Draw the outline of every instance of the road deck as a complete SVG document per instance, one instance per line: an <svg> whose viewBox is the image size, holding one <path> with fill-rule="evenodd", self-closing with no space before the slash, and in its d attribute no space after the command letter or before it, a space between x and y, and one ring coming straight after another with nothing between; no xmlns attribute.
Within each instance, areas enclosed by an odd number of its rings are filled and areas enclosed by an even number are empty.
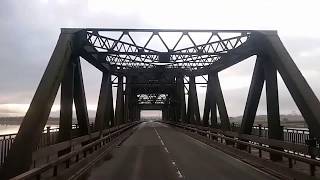
<svg viewBox="0 0 320 180"><path fill-rule="evenodd" d="M275 178L251 166L228 155L186 135L173 129L164 124L157 122L145 122L140 125L133 135L132 135L113 151L110 157L93 168L89 173L87 179L91 180L95 179L140 180L163 180L168 179L172 180L177 179L203 180L210 179L229 180L227 179L260 180L275 179Z"/></svg>

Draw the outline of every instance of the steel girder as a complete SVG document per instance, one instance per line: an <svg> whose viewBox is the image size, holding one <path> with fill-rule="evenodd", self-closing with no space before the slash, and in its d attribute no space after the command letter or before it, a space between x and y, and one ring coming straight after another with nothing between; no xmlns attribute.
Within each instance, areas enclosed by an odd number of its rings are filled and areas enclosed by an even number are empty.
<svg viewBox="0 0 320 180"><path fill-rule="evenodd" d="M85 36L84 43L86 47L92 47L96 50L89 52L90 54L100 56L102 57L112 65L125 69L132 68L152 68L158 66L163 66L167 68L176 68L194 70L210 65L211 63L219 60L221 56L231 50L236 48L246 41L250 35L251 31L229 31L223 30L219 31L205 30L170 30L148 29L84 29Z"/></svg>
<svg viewBox="0 0 320 180"><path fill-rule="evenodd" d="M102 78L100 91L97 109L95 119L95 129L100 131L101 133L105 128L110 127L111 121L114 119L109 115L113 113L113 106L112 102L113 102L111 83L111 74L109 73L103 73Z"/></svg>
<svg viewBox="0 0 320 180"><path fill-rule="evenodd" d="M240 133L249 134L253 124L264 81L266 81L268 122L270 130L270 138L281 139L281 130L279 120L279 109L276 72L279 72L290 93L309 127L312 137L320 138L320 105L319 101L284 47L275 31L258 31L176 30L142 29L62 29L58 42L32 101L9 153L1 170L1 177L11 177L25 171L30 167L32 152L38 144L43 129L46 123L60 84L62 88L61 105L61 132L59 136L61 140L70 138L70 103L73 98L75 103L77 116L82 135L90 133L88 117L79 56L83 58L103 73L96 119L96 126L101 130L109 124L114 125L130 120L140 120L140 109L161 108L164 120L181 121L200 124L200 117L196 86L195 76L209 75L208 80L206 78L207 90L203 123L206 127L209 123L209 115L211 111L211 125L217 128L217 107L219 112L223 130L230 130L230 123L218 76L219 72L256 54L258 56L251 83L241 126ZM118 76L118 85L115 116L115 123L112 101L112 84L111 75ZM187 113L185 116L185 103L184 94L186 85L188 85L188 100ZM194 35L198 33L207 35L203 44ZM158 44L151 46L154 39L158 39ZM172 34L173 38L168 38L165 34ZM189 77L189 81L184 80L184 76ZM173 39L173 44L168 42ZM123 82L123 76L127 82ZM147 37L144 42L143 37ZM160 45L164 47L160 50Z"/></svg>
<svg viewBox="0 0 320 180"><path fill-rule="evenodd" d="M56 46L46 69L34 96L31 102L30 107L25 116L14 142L11 147L11 149L8 154L6 160L1 169L1 177L7 179L28 170L32 161L32 152L38 144L41 135L49 116L49 114L60 85L70 63L72 55L75 49L75 45L74 40L76 31L63 31L60 35Z"/></svg>

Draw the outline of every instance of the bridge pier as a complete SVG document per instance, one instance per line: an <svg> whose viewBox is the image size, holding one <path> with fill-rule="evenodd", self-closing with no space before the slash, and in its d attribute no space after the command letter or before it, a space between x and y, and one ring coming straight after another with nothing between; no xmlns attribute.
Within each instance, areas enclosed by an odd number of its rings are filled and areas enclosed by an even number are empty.
<svg viewBox="0 0 320 180"><path fill-rule="evenodd" d="M221 124L221 128L224 130L231 130L229 118L225 104L223 95L220 84L219 78L217 73L213 73L211 74L210 75L209 82L211 86L210 86L209 90L212 90L212 96L214 96L212 102L213 103L216 101L216 105L217 105L220 117ZM212 103L211 107L215 105L213 104ZM213 109L215 109L214 106Z"/></svg>
<svg viewBox="0 0 320 180"><path fill-rule="evenodd" d="M177 92L176 90L177 96L177 102L178 100L177 107L177 118L179 122L185 122L186 114L186 103L185 99L184 82L184 76L182 75L178 75L176 78L177 88Z"/></svg>
<svg viewBox="0 0 320 180"><path fill-rule="evenodd" d="M108 95L107 111L106 115L108 123L108 127L114 127L115 125L114 109L113 104L113 92L112 87L111 74L110 74L108 79L108 83L109 83L107 87L108 92L107 96Z"/></svg>
<svg viewBox="0 0 320 180"><path fill-rule="evenodd" d="M265 80L266 84L267 111L268 133L268 138L272 139L283 140L283 130L280 125L279 100L278 95L277 72L276 68L275 68L270 59L266 57L258 56L256 62L248 95L246 105L242 122L240 130L240 133L245 134L251 134L252 129L261 94L264 82ZM278 161L282 160L282 157L276 154L270 153L270 159L274 161ZM239 148L245 148L245 146L241 147Z"/></svg>
<svg viewBox="0 0 320 180"><path fill-rule="evenodd" d="M256 115L257 110L261 95L263 87L264 81L264 74L263 65L262 63L263 59L259 56L258 56L255 63L254 71L252 77L251 83L249 88L249 92L247 98L245 107L242 119L241 127L240 128L239 133L244 134L251 134L252 129Z"/></svg>
<svg viewBox="0 0 320 180"><path fill-rule="evenodd" d="M73 91L74 87L74 64L71 60L67 66L67 69L62 80L61 85L61 90L60 111L60 116L59 127L58 142L64 142L62 141L70 140L72 136L72 124L73 104L73 99L74 95Z"/></svg>
<svg viewBox="0 0 320 180"><path fill-rule="evenodd" d="M2 167L0 174L2 178L7 179L28 170L32 162L32 153L38 144L41 135L48 118L59 87L71 58L75 43L73 40L76 33L62 30L51 58L33 98L29 108L21 124L19 131Z"/></svg>
<svg viewBox="0 0 320 180"><path fill-rule="evenodd" d="M123 76L119 74L118 79L117 93L116 104L115 116L116 121L116 125L120 125L123 124L124 120L124 101L123 84Z"/></svg>
<svg viewBox="0 0 320 180"><path fill-rule="evenodd" d="M189 32L197 32L197 30L175 30L93 29L63 29L51 58L12 146L1 169L1 178L8 178L21 173L29 169L32 159L32 154L38 144L60 85L61 83L61 100L59 142L66 141L72 138L72 106L75 102L77 120L79 125L80 135L90 134L89 120L81 69L80 56L103 73L95 121L95 129L101 132L106 128L123 124L130 121L140 121L141 110L148 109L161 109L165 121L183 122L208 127L219 128L223 131L231 131L229 117L219 79L218 73L254 55L257 56L239 134L251 134L264 83L266 81L266 87L268 134L269 139L283 140L283 132L280 122L277 71L280 74L289 91L310 129L310 137L320 139L320 103L283 45L280 39L275 31L230 31L202 30L197 33L212 33L211 37L203 44L196 44ZM197 91L195 76L208 75L203 120L201 121ZM171 33L178 32L182 34L173 49L169 49L161 35L163 33ZM130 35L137 32L142 33L148 32L153 34L148 41L141 46L136 44ZM147 45L154 37L158 37L165 47L166 51L150 49ZM116 105L114 113L111 76L118 76ZM194 46L176 49L184 36L188 36ZM105 33L98 34L101 32L119 32L123 33L117 40L107 37ZM189 76L188 102L185 101L184 76ZM270 158L274 161L282 160L281 156L271 153ZM222 38L221 33L235 34L234 37ZM221 127L217 121L217 110L219 112ZM272 148L279 150L284 146L277 147L273 144ZM125 36L131 41L129 42L121 38ZM217 37L218 41L211 41Z"/></svg>
<svg viewBox="0 0 320 180"><path fill-rule="evenodd" d="M125 98L124 99L124 122L128 122L130 118L129 116L130 108L131 91L131 85L132 81L130 80L131 78L130 76L126 76L126 82L124 94Z"/></svg>
<svg viewBox="0 0 320 180"><path fill-rule="evenodd" d="M189 76L189 84L188 101L188 110L187 115L188 120L191 124L195 124L200 125L200 116L198 100L195 81L195 76Z"/></svg>
<svg viewBox="0 0 320 180"><path fill-rule="evenodd" d="M276 68L275 68L270 59L264 58L263 64L264 68L264 72L266 83L266 88L267 108L268 130L268 138L272 139L283 140L283 129L280 125L279 103L278 93L277 72ZM270 159L274 161L280 161L282 160L282 156L277 154L270 153ZM277 149L280 150L284 150L282 149Z"/></svg>
<svg viewBox="0 0 320 180"><path fill-rule="evenodd" d="M262 63L263 59L259 56L258 56L255 63L254 69L250 86L243 115L241 125L239 132L241 134L251 134L255 118L262 91L264 82L264 74L263 65ZM247 146L243 145L238 145L238 148L243 149L247 148Z"/></svg>
<svg viewBox="0 0 320 180"><path fill-rule="evenodd" d="M90 127L88 114L87 105L84 87L83 80L82 71L81 69L80 58L78 57L74 59L75 66L74 73L74 86L73 91L74 101L77 119L79 127L80 135L85 135L90 134Z"/></svg>
<svg viewBox="0 0 320 180"><path fill-rule="evenodd" d="M209 125L209 121L210 109L210 102L209 98L210 94L208 93L210 93L210 89L208 84L207 83L207 88L205 98L204 107L203 116L203 120L202 118L203 123L202 125L206 127L210 126Z"/></svg>
<svg viewBox="0 0 320 180"><path fill-rule="evenodd" d="M112 112L110 111L113 111L112 97L112 91L111 74L107 72L103 72L100 90L100 93L98 103L95 120L95 129L98 131L102 132L105 128L110 127L110 121L112 121Z"/></svg>
<svg viewBox="0 0 320 180"><path fill-rule="evenodd" d="M208 81L207 88L208 96L206 96L207 103L208 103L211 115L211 119L210 117L211 123L211 127L215 128L219 127L217 125L217 100L213 87L213 82L212 84L213 79L212 74L208 74Z"/></svg>

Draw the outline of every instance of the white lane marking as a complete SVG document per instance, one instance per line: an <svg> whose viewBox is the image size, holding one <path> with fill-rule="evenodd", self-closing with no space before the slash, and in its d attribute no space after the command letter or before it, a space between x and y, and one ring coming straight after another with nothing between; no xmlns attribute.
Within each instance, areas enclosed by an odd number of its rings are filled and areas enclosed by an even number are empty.
<svg viewBox="0 0 320 180"><path fill-rule="evenodd" d="M169 153L168 149L165 147L164 148L167 153Z"/></svg>
<svg viewBox="0 0 320 180"><path fill-rule="evenodd" d="M160 141L163 146L165 146L162 140Z"/></svg>
<svg viewBox="0 0 320 180"><path fill-rule="evenodd" d="M178 176L178 178L183 178L183 176L181 172L177 166L175 161L172 159L171 158L171 162L173 166L174 167L176 168L176 172ZM157 135L162 145L167 153L170 153L166 146L165 145L161 137L155 128L153 127L155 132L156 132Z"/></svg>
<svg viewBox="0 0 320 180"><path fill-rule="evenodd" d="M179 178L183 178L183 177L180 171L179 170L177 171L178 177Z"/></svg>
<svg viewBox="0 0 320 180"><path fill-rule="evenodd" d="M268 173L261 170L243 161L241 161L241 160L234 157L220 150L208 145L201 141L185 134L182 134L189 138L193 140L194 140L199 143L200 147L207 148L205 149L211 150L215 150L221 153L222 153L232 159L236 161L242 163L240 164L246 165L246 166L251 168L257 170L257 171L269 176L274 179L278 179L277 178L270 174L268 174Z"/></svg>
<svg viewBox="0 0 320 180"><path fill-rule="evenodd" d="M169 127L169 126L160 122L154 122L160 125L161 126L165 127Z"/></svg>

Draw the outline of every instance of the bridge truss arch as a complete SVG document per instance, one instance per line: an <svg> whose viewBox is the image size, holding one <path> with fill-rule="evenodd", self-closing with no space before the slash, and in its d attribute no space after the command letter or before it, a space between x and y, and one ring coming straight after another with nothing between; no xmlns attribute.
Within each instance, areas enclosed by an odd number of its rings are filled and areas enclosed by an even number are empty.
<svg viewBox="0 0 320 180"><path fill-rule="evenodd" d="M220 72L252 56L257 57L245 107L242 123L239 133L250 135L264 83L266 84L267 107L269 138L276 139L281 139L277 75L278 71L307 124L313 137L320 138L320 105L319 101L285 48L276 31L234 30L184 30L162 29L120 29L89 28L85 29L62 29L54 51L37 89L1 171L4 177L11 177L29 169L32 159L32 152L39 142L40 136L45 125L58 90L61 85L60 125L59 142L71 139L72 113L73 102L75 105L77 118L81 135L89 134L93 131L100 131L106 128L129 122L140 120L140 111L144 109L158 109L163 111L163 120L189 123L198 125L218 127L224 130L230 130L230 123L219 79ZM94 129L90 128L80 60L84 59L103 73ZM203 117L201 119L196 84L206 84L207 88ZM117 87L116 107L113 107L112 85ZM220 116L221 124L217 125L217 111ZM195 77L202 77L204 82L197 82ZM189 98L187 103L185 94ZM280 158L275 155L275 159Z"/></svg>

